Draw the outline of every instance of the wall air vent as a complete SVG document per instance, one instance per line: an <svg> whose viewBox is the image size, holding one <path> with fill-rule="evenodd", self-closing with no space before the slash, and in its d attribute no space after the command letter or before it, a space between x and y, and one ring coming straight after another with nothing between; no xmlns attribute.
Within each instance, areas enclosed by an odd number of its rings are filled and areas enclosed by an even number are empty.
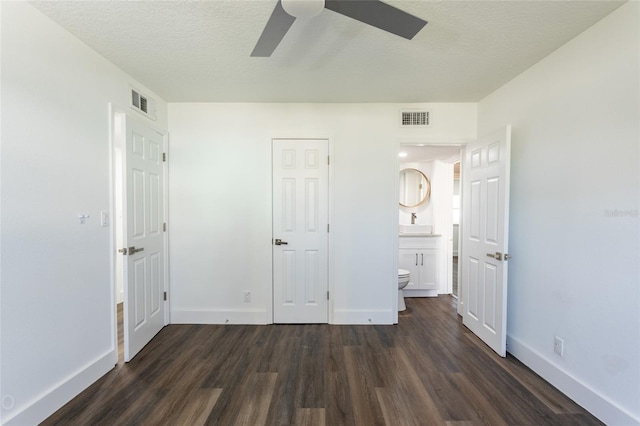
<svg viewBox="0 0 640 426"><path fill-rule="evenodd" d="M156 121L155 101L142 93L135 89L131 89L131 108L137 111L151 119Z"/></svg>
<svg viewBox="0 0 640 426"><path fill-rule="evenodd" d="M401 111L401 127L430 127L430 111L409 110Z"/></svg>

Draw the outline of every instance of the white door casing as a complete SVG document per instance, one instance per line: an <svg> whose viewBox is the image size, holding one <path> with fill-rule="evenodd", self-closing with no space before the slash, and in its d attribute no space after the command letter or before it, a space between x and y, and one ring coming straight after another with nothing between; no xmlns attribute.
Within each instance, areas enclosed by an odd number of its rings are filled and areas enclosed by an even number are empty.
<svg viewBox="0 0 640 426"><path fill-rule="evenodd" d="M507 291L508 254L509 201L510 149L511 127L507 126L499 131L468 144L463 159L463 206L461 278L464 303L463 312L463 324L501 356L506 356Z"/></svg>
<svg viewBox="0 0 640 426"><path fill-rule="evenodd" d="M273 144L273 277L273 319L275 323L328 323L328 139L308 140L274 139Z"/></svg>
<svg viewBox="0 0 640 426"><path fill-rule="evenodd" d="M124 358L127 363L165 326L165 303L164 299L165 283L165 240L163 232L164 216L164 171L163 156L164 136L134 119L126 116L126 146L124 160L124 240L126 244L126 254L124 254Z"/></svg>

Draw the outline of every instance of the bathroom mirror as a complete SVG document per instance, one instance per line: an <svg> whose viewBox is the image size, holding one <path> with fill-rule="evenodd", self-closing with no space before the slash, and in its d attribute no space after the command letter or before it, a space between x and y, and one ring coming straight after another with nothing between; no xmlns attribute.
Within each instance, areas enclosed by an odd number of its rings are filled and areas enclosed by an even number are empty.
<svg viewBox="0 0 640 426"><path fill-rule="evenodd" d="M426 175L416 169L408 168L402 170L400 173L400 178L399 201L400 205L406 207L414 207L419 205L429 199L431 189L430 182Z"/></svg>

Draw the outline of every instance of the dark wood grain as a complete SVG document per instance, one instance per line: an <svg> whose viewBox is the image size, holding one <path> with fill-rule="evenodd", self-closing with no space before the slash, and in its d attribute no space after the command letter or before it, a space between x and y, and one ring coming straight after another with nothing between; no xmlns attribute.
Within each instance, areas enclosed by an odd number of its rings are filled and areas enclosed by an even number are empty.
<svg viewBox="0 0 640 426"><path fill-rule="evenodd" d="M465 328L456 313L456 300L446 295L436 298L406 299L408 310L400 314L398 326L273 325L267 326L213 325L169 325L128 364L120 362L114 369L47 419L43 425L331 425L451 425L599 425L603 424L511 356L501 359Z"/></svg>

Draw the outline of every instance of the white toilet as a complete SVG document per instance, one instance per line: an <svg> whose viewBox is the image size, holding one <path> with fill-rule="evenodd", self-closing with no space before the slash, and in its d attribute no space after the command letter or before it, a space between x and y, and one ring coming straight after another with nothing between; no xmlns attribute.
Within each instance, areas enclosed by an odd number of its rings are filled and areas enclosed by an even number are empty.
<svg viewBox="0 0 640 426"><path fill-rule="evenodd" d="M399 269L398 272L398 311L403 311L407 309L405 303L402 289L406 287L410 280L410 271L403 269Z"/></svg>

